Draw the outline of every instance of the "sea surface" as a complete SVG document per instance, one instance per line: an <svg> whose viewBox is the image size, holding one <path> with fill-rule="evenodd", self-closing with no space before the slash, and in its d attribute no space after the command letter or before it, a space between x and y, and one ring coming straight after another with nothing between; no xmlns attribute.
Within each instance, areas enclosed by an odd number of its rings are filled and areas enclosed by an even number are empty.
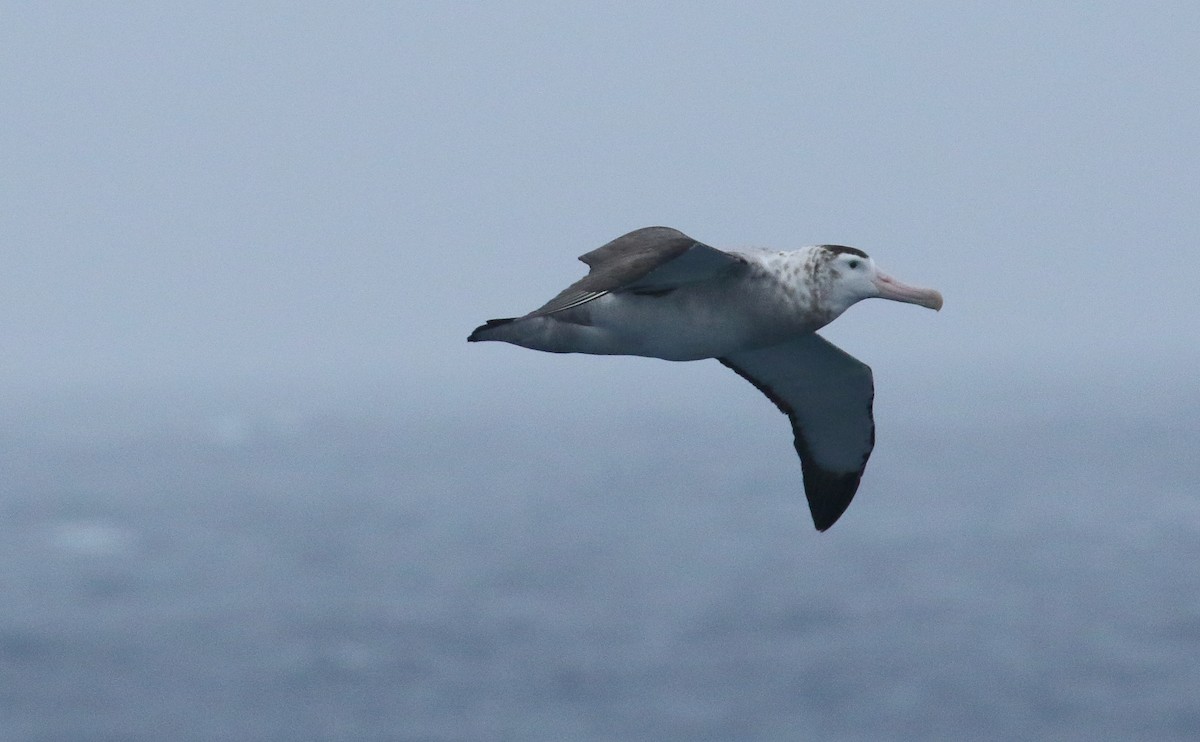
<svg viewBox="0 0 1200 742"><path fill-rule="evenodd" d="M232 408L109 425L83 420L7 417L0 430L0 739L11 742L398 740L1196 740L1200 735L1200 456L1191 414L1010 416L1006 421L889 420L854 505L827 534L812 530L784 423L747 439L741 418L706 419L666 413L636 421L592 417L585 425L461 414L441 417Z"/></svg>

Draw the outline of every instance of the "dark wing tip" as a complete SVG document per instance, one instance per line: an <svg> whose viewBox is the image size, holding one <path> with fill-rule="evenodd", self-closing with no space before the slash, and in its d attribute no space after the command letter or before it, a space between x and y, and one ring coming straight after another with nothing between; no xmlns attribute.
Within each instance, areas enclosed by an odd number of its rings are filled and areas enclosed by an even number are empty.
<svg viewBox="0 0 1200 742"><path fill-rule="evenodd" d="M484 337L484 333L498 326L505 325L514 321L517 318L503 318L499 319L493 319L487 320L485 324L476 328L467 338L468 342L488 341L490 338Z"/></svg>
<svg viewBox="0 0 1200 742"><path fill-rule="evenodd" d="M794 445L801 461L805 493L816 529L822 532L831 527L846 511L857 491L870 453L869 448L858 470L846 471L827 469L819 465L811 452L799 426L793 417ZM872 426L871 437L871 448L874 443L874 430Z"/></svg>
<svg viewBox="0 0 1200 742"><path fill-rule="evenodd" d="M802 465L806 496L816 530L823 532L830 528L848 508L859 486L862 472L839 472L824 470L802 457Z"/></svg>

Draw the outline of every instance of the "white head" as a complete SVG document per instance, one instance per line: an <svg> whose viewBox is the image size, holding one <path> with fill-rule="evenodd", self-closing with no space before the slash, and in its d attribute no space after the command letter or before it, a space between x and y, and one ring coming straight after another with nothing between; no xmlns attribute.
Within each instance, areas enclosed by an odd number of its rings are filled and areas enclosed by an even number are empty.
<svg viewBox="0 0 1200 742"><path fill-rule="evenodd" d="M815 259L812 263L813 278L822 286L823 302L836 316L855 303L863 299L877 297L919 305L939 311L943 304L942 295L935 290L917 287L900 282L879 270L872 259L865 253L855 248L836 245L820 245L813 250Z"/></svg>

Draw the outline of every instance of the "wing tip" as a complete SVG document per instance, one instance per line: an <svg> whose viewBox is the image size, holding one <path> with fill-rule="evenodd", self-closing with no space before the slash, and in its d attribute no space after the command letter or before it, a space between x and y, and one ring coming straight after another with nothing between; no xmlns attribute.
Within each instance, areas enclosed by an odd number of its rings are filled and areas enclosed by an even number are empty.
<svg viewBox="0 0 1200 742"><path fill-rule="evenodd" d="M816 531L824 532L837 522L849 507L857 491L861 478L861 472L831 472L810 467L804 472L805 490Z"/></svg>
<svg viewBox="0 0 1200 742"><path fill-rule="evenodd" d="M805 493L816 530L823 533L836 523L849 507L859 488L866 464L865 458L861 469L850 471L837 471L823 468L816 464L808 450L805 441L798 435L795 442L797 451L800 456Z"/></svg>

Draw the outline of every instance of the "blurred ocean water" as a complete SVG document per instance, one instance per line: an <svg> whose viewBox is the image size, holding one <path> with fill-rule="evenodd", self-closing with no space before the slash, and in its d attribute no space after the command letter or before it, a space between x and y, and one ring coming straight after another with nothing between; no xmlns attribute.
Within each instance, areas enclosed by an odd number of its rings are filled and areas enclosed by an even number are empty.
<svg viewBox="0 0 1200 742"><path fill-rule="evenodd" d="M812 530L782 421L770 433L779 446L765 452L738 441L736 421L663 418L631 430L618 421L552 431L508 419L406 420L354 416L211 416L196 424L44 436L11 421L0 433L0 737L18 742L138 740L559 740L1200 739L1200 466L1189 414L1121 422L1098 416L1003 425L890 421L855 504L826 535Z"/></svg>

